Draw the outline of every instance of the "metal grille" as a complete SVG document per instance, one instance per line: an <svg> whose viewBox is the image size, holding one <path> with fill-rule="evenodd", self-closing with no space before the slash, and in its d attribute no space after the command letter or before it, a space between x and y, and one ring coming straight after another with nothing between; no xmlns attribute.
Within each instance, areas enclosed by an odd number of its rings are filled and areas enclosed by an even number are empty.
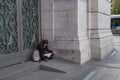
<svg viewBox="0 0 120 80"><path fill-rule="evenodd" d="M23 33L23 41L24 43L23 50L31 49L32 47L32 49L35 48L36 44L38 43L39 39L38 34L39 36L38 27L38 0L22 0L22 19Z"/></svg>
<svg viewBox="0 0 120 80"><path fill-rule="evenodd" d="M39 27L38 22L38 0L20 0L20 1L22 5L16 4L16 1L18 0L0 0L0 55L3 54L8 54L15 53L19 51L19 48L22 48L24 51L30 49L28 50L33 49L34 49L39 41L39 34L38 25ZM22 33L22 35L18 32L18 26L19 24L20 28L19 32L23 32ZM20 21L16 19L20 17L18 16L22 17L20 18L22 22L18 22L16 21ZM22 15L17 14L17 12L18 10ZM20 44L23 44L23 46L18 45L19 41L20 41ZM19 11L19 9L17 10L17 6L21 7ZM21 40L20 36L22 36L22 38L24 39L22 40ZM23 25L20 26L19 23ZM19 37L20 39L20 40L18 40ZM21 47L18 47L19 46Z"/></svg>
<svg viewBox="0 0 120 80"><path fill-rule="evenodd" d="M16 19L17 15L16 4L16 0L0 0L0 54L8 54L13 53L18 51L18 39L17 24L17 17Z"/></svg>

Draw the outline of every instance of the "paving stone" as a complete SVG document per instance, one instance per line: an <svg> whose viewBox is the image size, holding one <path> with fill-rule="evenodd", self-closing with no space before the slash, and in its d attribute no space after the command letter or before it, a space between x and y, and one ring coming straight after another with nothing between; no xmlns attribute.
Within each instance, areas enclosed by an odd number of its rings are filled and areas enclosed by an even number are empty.
<svg viewBox="0 0 120 80"><path fill-rule="evenodd" d="M29 62L26 62L14 65L1 69L0 70L0 80L9 80L7 79L12 80L15 78L17 78L28 74L33 72L37 70L40 70L40 65L37 63L31 61L27 61Z"/></svg>
<svg viewBox="0 0 120 80"><path fill-rule="evenodd" d="M75 63L61 59L57 58L55 58L55 59L47 61L48 62L44 62L44 61L40 63L41 69L51 70L65 73L71 71L73 68L74 70L74 66L75 68L78 64L80 67L80 64Z"/></svg>
<svg viewBox="0 0 120 80"><path fill-rule="evenodd" d="M61 79L61 76L65 74L63 73L59 73L55 72L45 71L40 70L40 71L35 72L29 75L22 78L16 80L57 80Z"/></svg>
<svg viewBox="0 0 120 80"><path fill-rule="evenodd" d="M106 75L106 74L102 76L99 80L115 80L116 76L110 75Z"/></svg>

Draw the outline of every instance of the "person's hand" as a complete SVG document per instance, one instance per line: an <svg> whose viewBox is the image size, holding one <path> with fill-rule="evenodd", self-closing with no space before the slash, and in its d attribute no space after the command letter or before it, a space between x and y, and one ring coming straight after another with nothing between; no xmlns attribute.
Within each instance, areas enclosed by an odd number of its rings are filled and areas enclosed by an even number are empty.
<svg viewBox="0 0 120 80"><path fill-rule="evenodd" d="M51 52L56 55L58 53L55 52Z"/></svg>

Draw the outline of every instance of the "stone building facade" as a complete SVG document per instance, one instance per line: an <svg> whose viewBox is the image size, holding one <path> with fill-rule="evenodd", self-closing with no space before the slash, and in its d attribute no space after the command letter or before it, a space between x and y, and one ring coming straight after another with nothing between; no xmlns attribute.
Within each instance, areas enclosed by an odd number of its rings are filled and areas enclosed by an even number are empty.
<svg viewBox="0 0 120 80"><path fill-rule="evenodd" d="M42 40L40 39L48 39L50 43L49 47L56 51L58 53L60 53L56 56L64 59L82 64L87 62L88 60L93 59L102 59L110 53L114 48L113 40L113 36L110 29L110 7L111 1L109 0L13 0L9 1L5 0L1 0L0 3L0 56L0 67L3 67L8 65L17 63L25 61L31 59L31 56L34 49L35 49L36 44Z"/></svg>
<svg viewBox="0 0 120 80"><path fill-rule="evenodd" d="M58 57L59 57L72 61L78 62L82 64L86 62L92 58L97 59L102 59L106 56L112 51L114 47L113 42L113 36L110 29L110 8L111 0L41 0L41 8L42 34L44 39L49 39L47 40L51 41L51 47L55 49L59 53Z"/></svg>

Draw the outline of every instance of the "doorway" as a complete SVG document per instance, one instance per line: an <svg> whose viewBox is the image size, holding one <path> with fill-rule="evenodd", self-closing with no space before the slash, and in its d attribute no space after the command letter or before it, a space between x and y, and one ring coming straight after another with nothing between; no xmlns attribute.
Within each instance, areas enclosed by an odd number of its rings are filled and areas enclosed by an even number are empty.
<svg viewBox="0 0 120 80"><path fill-rule="evenodd" d="M40 30L41 30L40 27L40 0L0 0L0 67L2 67L13 64L27 60L29 60L33 50L34 50L39 41L41 37Z"/></svg>

